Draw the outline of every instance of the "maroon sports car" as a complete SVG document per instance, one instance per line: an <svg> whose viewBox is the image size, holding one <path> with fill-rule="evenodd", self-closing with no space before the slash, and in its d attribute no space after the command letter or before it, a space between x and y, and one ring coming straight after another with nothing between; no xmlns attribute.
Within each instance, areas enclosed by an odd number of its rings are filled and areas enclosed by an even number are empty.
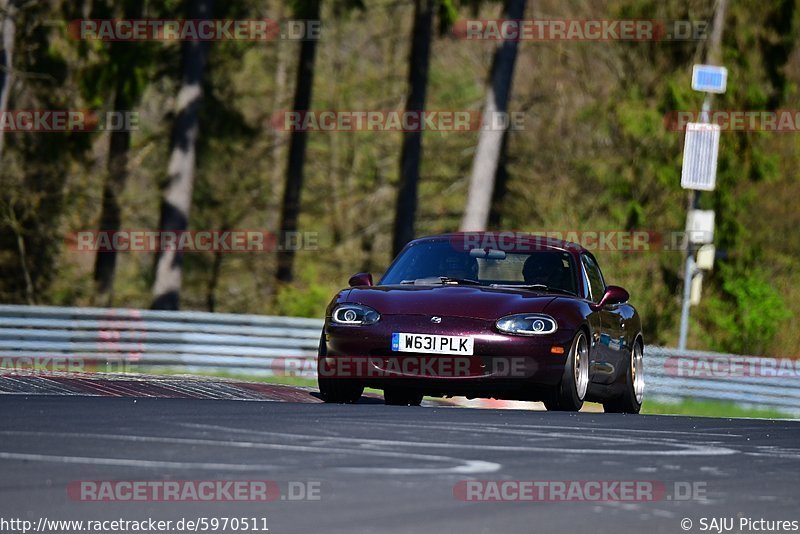
<svg viewBox="0 0 800 534"><path fill-rule="evenodd" d="M318 360L318 379L321 396L326 402L351 403L359 400L365 386L383 389L386 405L419 405L423 396L458 396L543 401L548 410L578 411L585 401L601 402L607 412L639 413L644 391L642 323L625 289L607 284L592 253L577 244L526 234L481 232L439 235L413 240L403 249L376 286L367 272L352 276L349 287L336 295L327 309Z"/></svg>

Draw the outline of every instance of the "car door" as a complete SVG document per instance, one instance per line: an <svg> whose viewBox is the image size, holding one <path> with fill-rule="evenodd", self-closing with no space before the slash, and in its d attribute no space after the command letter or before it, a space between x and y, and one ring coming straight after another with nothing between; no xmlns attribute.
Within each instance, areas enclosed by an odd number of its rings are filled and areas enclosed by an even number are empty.
<svg viewBox="0 0 800 534"><path fill-rule="evenodd" d="M596 354L592 356L593 363L592 368L596 376L596 381L604 383L612 382L620 363L624 361L624 336L622 320L618 305L607 305L596 312L600 318L600 328L599 337L596 332L593 348ZM584 253L581 258L590 294L589 298L595 303L599 303L605 293L606 285L601 271L595 259L589 253Z"/></svg>

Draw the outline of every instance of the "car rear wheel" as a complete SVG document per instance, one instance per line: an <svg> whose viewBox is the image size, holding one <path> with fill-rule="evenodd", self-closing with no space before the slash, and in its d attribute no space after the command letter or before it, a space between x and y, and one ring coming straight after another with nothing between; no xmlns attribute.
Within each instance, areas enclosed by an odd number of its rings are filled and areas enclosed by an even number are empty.
<svg viewBox="0 0 800 534"><path fill-rule="evenodd" d="M327 348L323 336L320 341L317 364L318 368L318 384L321 396L324 402L329 403L349 404L357 402L363 394L364 388L358 381L352 379L333 376L333 373L326 366L325 360L327 355Z"/></svg>
<svg viewBox="0 0 800 534"><path fill-rule="evenodd" d="M643 351L642 346L637 340L632 350L626 374L626 379L625 390L622 397L603 403L605 413L625 413L638 414L641 409L644 391L644 376Z"/></svg>
<svg viewBox="0 0 800 534"><path fill-rule="evenodd" d="M543 402L549 411L579 411L583 405L589 382L589 349L587 336L584 330L579 330L572 342L571 348L565 364L564 372L558 388L551 398Z"/></svg>
<svg viewBox="0 0 800 534"><path fill-rule="evenodd" d="M423 394L412 390L407 390L395 388L384 389L384 400L386 405L413 406L419 406L423 398Z"/></svg>

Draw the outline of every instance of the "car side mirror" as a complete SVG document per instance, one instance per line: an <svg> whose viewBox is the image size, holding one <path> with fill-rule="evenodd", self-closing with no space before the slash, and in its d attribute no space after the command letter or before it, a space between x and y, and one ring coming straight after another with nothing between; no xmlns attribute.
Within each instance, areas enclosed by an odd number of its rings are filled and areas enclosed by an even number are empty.
<svg viewBox="0 0 800 534"><path fill-rule="evenodd" d="M599 303L591 304L590 307L595 311L599 310L608 305L618 304L627 302L630 298L628 291L621 287L617 286L609 285Z"/></svg>
<svg viewBox="0 0 800 534"><path fill-rule="evenodd" d="M361 272L354 275L350 278L348 283L350 287L361 286L373 286L373 279L371 273L365 273Z"/></svg>

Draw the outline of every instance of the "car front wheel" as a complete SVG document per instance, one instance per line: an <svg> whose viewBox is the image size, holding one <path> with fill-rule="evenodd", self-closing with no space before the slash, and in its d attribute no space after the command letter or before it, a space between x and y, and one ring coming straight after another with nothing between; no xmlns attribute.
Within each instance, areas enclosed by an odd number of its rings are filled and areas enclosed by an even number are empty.
<svg viewBox="0 0 800 534"><path fill-rule="evenodd" d="M605 413L624 413L637 414L640 412L643 400L644 388L644 372L643 351L642 346L638 341L634 344L626 373L625 390L621 397L603 403Z"/></svg>
<svg viewBox="0 0 800 534"><path fill-rule="evenodd" d="M318 384L322 400L327 403L351 404L357 402L363 394L364 388L358 381L347 378L336 377L327 367L325 361L327 354L327 349L323 335L320 341L317 364L318 369Z"/></svg>
<svg viewBox="0 0 800 534"><path fill-rule="evenodd" d="M545 401L546 408L550 411L579 411L583 405L589 382L589 348L587 336L584 330L579 330L574 339L567 359L561 381L557 390L550 399Z"/></svg>

